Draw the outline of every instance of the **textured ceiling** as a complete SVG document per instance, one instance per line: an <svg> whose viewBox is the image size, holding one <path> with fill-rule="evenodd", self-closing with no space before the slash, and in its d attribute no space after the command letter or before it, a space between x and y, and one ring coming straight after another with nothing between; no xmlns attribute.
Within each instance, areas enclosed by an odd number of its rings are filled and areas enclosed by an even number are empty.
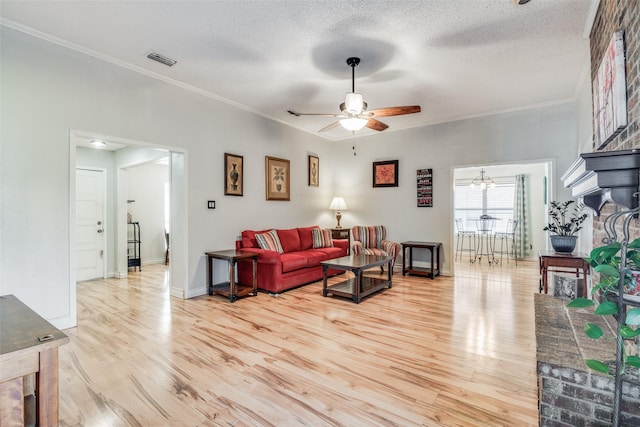
<svg viewBox="0 0 640 427"><path fill-rule="evenodd" d="M353 55L363 59L356 69L356 91L362 93L370 109L402 105L421 105L422 113L380 119L390 126L384 132L572 100L588 68L589 54L588 31L599 0L532 0L526 5L517 5L511 0L420 0L416 1L332 0L91 1L0 1L1 23L133 68L146 70L237 106L312 133L335 121L329 117L293 117L286 112L290 109L304 112L339 113L338 107L351 87L351 73L345 59ZM145 58L152 50L179 61L170 68ZM320 135L338 140L352 135L339 127ZM355 136L376 133L366 128Z"/></svg>

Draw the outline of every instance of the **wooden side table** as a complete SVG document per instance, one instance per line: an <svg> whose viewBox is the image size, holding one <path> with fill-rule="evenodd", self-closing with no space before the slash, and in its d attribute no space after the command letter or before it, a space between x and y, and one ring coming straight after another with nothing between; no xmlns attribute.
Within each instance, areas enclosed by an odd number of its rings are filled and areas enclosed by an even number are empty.
<svg viewBox="0 0 640 427"><path fill-rule="evenodd" d="M226 250L222 251L205 252L207 258L206 265L206 269L208 291L209 295L218 294L228 297L230 302L234 302L240 297L250 294L257 295L257 266L258 254L240 250ZM247 260L251 258L253 267L252 276L252 286L245 285L236 283L235 274L235 268L238 260ZM212 264L214 259L228 261L229 281L213 284L213 268Z"/></svg>
<svg viewBox="0 0 640 427"><path fill-rule="evenodd" d="M403 267L402 269L403 275L410 274L427 276L433 279L440 274L440 250L442 246L442 243L438 242L407 241L402 243ZM413 248L426 249L430 251L431 258L430 261L430 268L414 267L413 264ZM407 268L406 261L406 251L407 247L409 250L409 263Z"/></svg>
<svg viewBox="0 0 640 427"><path fill-rule="evenodd" d="M63 333L33 311L13 295L0 296L0 425L28 425L34 423L39 426L59 426L59 382L58 347L69 342L69 338ZM24 385L31 377L35 373L35 409L26 403L32 395L24 397Z"/></svg>
<svg viewBox="0 0 640 427"><path fill-rule="evenodd" d="M551 251L539 251L539 261L541 277L539 291L547 294L548 290L548 271L565 272L575 272L577 278L582 270L583 275L583 289L582 296L587 298L587 276L590 272L590 265L585 259L589 255L582 253L559 253Z"/></svg>
<svg viewBox="0 0 640 427"><path fill-rule="evenodd" d="M351 236L350 229L348 228L333 228L331 229L332 239L347 239L348 241L347 255L350 255L351 240Z"/></svg>

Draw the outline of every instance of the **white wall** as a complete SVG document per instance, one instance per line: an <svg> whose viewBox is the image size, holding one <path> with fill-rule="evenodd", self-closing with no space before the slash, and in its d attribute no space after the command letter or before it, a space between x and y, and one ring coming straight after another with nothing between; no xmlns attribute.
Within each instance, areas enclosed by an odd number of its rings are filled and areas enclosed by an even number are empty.
<svg viewBox="0 0 640 427"><path fill-rule="evenodd" d="M205 292L204 251L232 248L236 237L243 228L288 227L318 222L317 206L327 207L331 198L330 180L325 179L319 188L307 186L307 154L328 155L328 148L323 140L189 91L155 80L2 26L0 30L1 142L0 182L2 186L1 225L0 293L15 295L58 327L75 326L73 281L71 272L69 176L70 168L69 137L70 129L78 129L171 147L179 147L187 152L188 164L185 178L188 191L183 196L188 204L187 259L186 283L176 283L190 296ZM264 155L291 159L292 199L289 203L264 201ZM224 196L224 178L223 165L225 151L245 156L245 197ZM217 200L216 210L206 210L206 200Z"/></svg>
<svg viewBox="0 0 640 427"><path fill-rule="evenodd" d="M355 144L357 156L353 156L352 144L337 144L334 156L333 169L338 190L344 197L349 208L343 215L342 226L384 224L388 227L388 237L399 242L406 240L442 241L444 248L444 260L443 271L446 275L452 271L454 225L452 215L453 168L460 167L550 160L556 169L551 171L550 181L552 198L569 197L558 178L575 159L577 150L575 102L548 107L442 124L373 136L356 140ZM399 188L372 188L372 161L399 159ZM416 169L433 168L434 207L430 208L416 208Z"/></svg>
<svg viewBox="0 0 640 427"><path fill-rule="evenodd" d="M342 219L344 226L359 224L386 224L389 229L389 237L396 240L423 239L442 241L445 246L445 272L450 270L451 237L453 233L451 190L453 167L550 159L555 161L556 174L564 172L577 153L576 103L424 127L335 143L304 133L197 94L3 27L0 34L1 132L0 183L1 187L0 228L0 294L12 293L60 328L75 325L69 224L70 212L69 188L70 176L69 129L79 129L183 150L185 164L186 192L171 196L183 198L187 206L186 246L179 251L186 259L185 283L172 283L183 288L186 297L205 293L204 251L232 248L239 231L247 228L288 227L311 225L334 226L335 217L328 207L333 194L343 194L349 207ZM264 157L268 155L291 160L291 202L266 201L264 193ZM224 196L224 152L244 155L244 197ZM371 188L372 161L399 159L400 165L399 188ZM434 168L434 208L416 208L415 170L421 168ZM320 158L320 187L307 187L307 157L310 153ZM216 210L207 210L206 200L217 200ZM350 149L355 143L357 155Z"/></svg>

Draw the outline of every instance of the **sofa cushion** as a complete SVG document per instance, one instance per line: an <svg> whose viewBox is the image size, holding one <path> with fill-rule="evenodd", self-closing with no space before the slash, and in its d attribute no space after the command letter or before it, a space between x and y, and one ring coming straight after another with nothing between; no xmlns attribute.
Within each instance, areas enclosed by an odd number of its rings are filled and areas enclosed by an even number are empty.
<svg viewBox="0 0 640 427"><path fill-rule="evenodd" d="M282 272L285 273L301 269L307 267L308 263L308 256L304 255L299 252L295 253L285 253L281 255L282 267Z"/></svg>
<svg viewBox="0 0 640 427"><path fill-rule="evenodd" d="M320 228L317 226L298 228L298 230L300 241L300 250L304 251L313 247L313 239L312 230Z"/></svg>
<svg viewBox="0 0 640 427"><path fill-rule="evenodd" d="M286 253L298 251L300 250L300 239L299 234L297 229L292 229L282 230L278 229L277 231L283 251Z"/></svg>
<svg viewBox="0 0 640 427"><path fill-rule="evenodd" d="M276 230L271 230L270 232L257 234L255 236L258 244L261 249L277 252L281 254L284 253Z"/></svg>
<svg viewBox="0 0 640 427"><path fill-rule="evenodd" d="M305 267L314 267L319 266L320 262L329 259L328 255L319 249L309 249L311 250L302 251L298 253L306 258L306 263Z"/></svg>
<svg viewBox="0 0 640 427"><path fill-rule="evenodd" d="M333 247L333 241L331 235L331 231L327 229L312 229L313 241L313 248L318 248Z"/></svg>
<svg viewBox="0 0 640 427"><path fill-rule="evenodd" d="M242 248L259 248L259 246L255 235L268 232L269 230L245 230L241 232L242 244Z"/></svg>
<svg viewBox="0 0 640 427"><path fill-rule="evenodd" d="M344 251L342 248L336 247L332 247L328 248L322 248L316 249L313 251L323 253L325 257L324 260L332 259L344 256Z"/></svg>

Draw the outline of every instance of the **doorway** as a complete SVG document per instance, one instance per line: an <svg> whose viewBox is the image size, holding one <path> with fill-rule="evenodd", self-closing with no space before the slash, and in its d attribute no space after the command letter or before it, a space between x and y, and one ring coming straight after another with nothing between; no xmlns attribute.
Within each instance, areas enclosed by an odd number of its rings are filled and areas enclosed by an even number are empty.
<svg viewBox="0 0 640 427"><path fill-rule="evenodd" d="M95 134L90 132L70 130L70 184L69 188L71 205L70 210L70 277L73 306L71 312L74 322L77 315L77 307L75 299L75 285L80 277L77 271L79 260L77 252L79 237L78 225L79 217L76 204L77 193L76 186L76 167L81 156L77 154L78 148L92 148L91 141L98 140L104 142L112 153L111 157L103 155L97 162L104 162L107 183L106 188L106 213L103 222L105 228L102 234L108 249L104 253L104 266L107 276L119 277L127 272L127 193L126 169L137 164L144 163L144 155L169 157L169 182L171 190L170 204L173 254L169 268L169 282L171 295L185 298L188 281L186 260L187 240L186 228L187 208L185 196L186 192L186 151L183 149ZM95 149L87 154L97 158L94 153Z"/></svg>
<svg viewBox="0 0 640 427"><path fill-rule="evenodd" d="M546 219L547 203L551 190L546 183L551 182L552 166L551 161L543 160L524 163L496 165L478 165L452 168L454 194L452 210L452 259L455 259L457 238L454 220L460 217L464 228L471 231L475 230L476 224L473 220L486 214L495 221L495 231L499 232L503 231L509 220L515 219L515 207L513 201L517 200L515 194L504 194L511 197L512 202L500 204L509 197L487 196L492 190L478 186L471 188L472 182L483 175L486 180L492 180L497 184L494 188L498 193L512 187L515 189L516 176L524 176L525 188L523 203L525 207L524 214L526 218L524 223L519 219L519 227L524 224L519 232L523 234L518 243L519 259L534 259L538 251L546 249L546 241L544 233L535 231L543 229ZM468 262L469 258L465 256L463 259ZM462 194L467 193L468 198Z"/></svg>

